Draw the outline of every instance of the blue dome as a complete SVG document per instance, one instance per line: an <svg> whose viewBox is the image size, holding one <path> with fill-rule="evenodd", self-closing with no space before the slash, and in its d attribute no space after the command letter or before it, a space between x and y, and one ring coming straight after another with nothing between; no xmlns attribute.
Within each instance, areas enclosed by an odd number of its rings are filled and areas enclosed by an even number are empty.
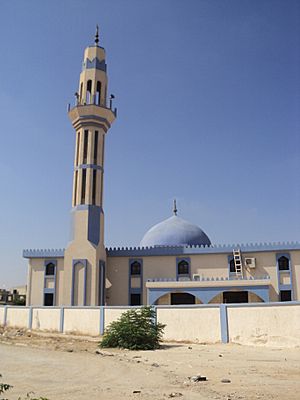
<svg viewBox="0 0 300 400"><path fill-rule="evenodd" d="M173 216L159 223L148 230L141 241L140 244L141 247L158 246L168 246L191 245L203 245L210 246L211 242L207 235L197 226L190 223L181 218L174 214Z"/></svg>

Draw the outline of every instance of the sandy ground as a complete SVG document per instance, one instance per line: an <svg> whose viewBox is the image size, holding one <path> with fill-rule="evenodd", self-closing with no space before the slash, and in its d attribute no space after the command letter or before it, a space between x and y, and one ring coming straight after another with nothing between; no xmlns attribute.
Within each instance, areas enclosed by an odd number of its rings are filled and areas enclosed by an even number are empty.
<svg viewBox="0 0 300 400"><path fill-rule="evenodd" d="M7 396L10 400L17 399L32 390L36 396L43 396L52 400L75 399L99 399L103 400L128 399L165 399L173 397L192 400L227 399L273 399L300 400L300 349L278 349L233 345L211 345L166 343L157 351L146 351L102 350L97 347L98 339L52 334L38 334L10 329L5 331L0 331L0 352L2 381L14 386ZM198 374L206 376L208 381L194 383L188 378ZM230 383L222 383L222 379L230 380Z"/></svg>

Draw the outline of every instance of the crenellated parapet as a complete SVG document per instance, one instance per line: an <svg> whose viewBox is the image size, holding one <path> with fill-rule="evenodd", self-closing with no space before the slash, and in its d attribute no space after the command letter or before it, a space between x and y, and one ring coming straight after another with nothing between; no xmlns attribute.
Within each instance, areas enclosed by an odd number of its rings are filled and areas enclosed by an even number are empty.
<svg viewBox="0 0 300 400"><path fill-rule="evenodd" d="M260 242L262 243L230 244L214 244L210 246L195 245L183 246L160 246L138 247L121 247L107 248L107 255L111 257L118 256L130 256L134 257L145 256L162 256L166 255L197 254L213 254L232 253L233 249L240 249L243 253L252 252L279 251L300 250L300 242Z"/></svg>
<svg viewBox="0 0 300 400"><path fill-rule="evenodd" d="M63 248L59 249L24 249L23 252L23 257L26 258L55 258L64 257L64 255L65 249Z"/></svg>

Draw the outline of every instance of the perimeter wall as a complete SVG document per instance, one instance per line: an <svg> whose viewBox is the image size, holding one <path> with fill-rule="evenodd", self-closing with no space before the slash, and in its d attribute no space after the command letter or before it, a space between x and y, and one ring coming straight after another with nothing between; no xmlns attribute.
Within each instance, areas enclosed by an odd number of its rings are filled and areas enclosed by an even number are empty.
<svg viewBox="0 0 300 400"><path fill-rule="evenodd" d="M157 316L157 321L166 325L164 332L164 341L188 341L200 343L226 343L230 342L248 345L262 345L278 347L293 347L300 346L300 302L288 302L284 303L223 304L176 306L156 306ZM30 329L38 331L45 331L81 334L95 336L102 335L109 324L119 318L122 313L130 309L140 307L115 307L111 306L97 307L36 307L0 306L0 326Z"/></svg>

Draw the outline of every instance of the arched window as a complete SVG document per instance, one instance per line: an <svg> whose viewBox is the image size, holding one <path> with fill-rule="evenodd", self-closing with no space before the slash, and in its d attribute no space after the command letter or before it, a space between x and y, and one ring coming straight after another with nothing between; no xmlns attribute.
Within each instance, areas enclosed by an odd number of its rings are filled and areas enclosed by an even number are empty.
<svg viewBox="0 0 300 400"><path fill-rule="evenodd" d="M189 264L187 260L180 260L182 261L178 262L178 267L177 265L178 271L178 275L189 275Z"/></svg>
<svg viewBox="0 0 300 400"><path fill-rule="evenodd" d="M283 256L281 256L278 260L278 268L280 271L285 270L289 270L290 268L289 263L289 259L287 257Z"/></svg>
<svg viewBox="0 0 300 400"><path fill-rule="evenodd" d="M86 103L89 104L92 102L92 80L88 80L87 82L86 99Z"/></svg>
<svg viewBox="0 0 300 400"><path fill-rule="evenodd" d="M131 270L131 275L141 275L141 263L137 261L133 261L135 262L132 262L130 266Z"/></svg>
<svg viewBox="0 0 300 400"><path fill-rule="evenodd" d="M55 267L54 263L51 262L46 265L45 275L49 276L53 276L55 273Z"/></svg>
<svg viewBox="0 0 300 400"><path fill-rule="evenodd" d="M96 94L96 104L99 105L100 105L101 101L101 82L99 81L97 81Z"/></svg>

